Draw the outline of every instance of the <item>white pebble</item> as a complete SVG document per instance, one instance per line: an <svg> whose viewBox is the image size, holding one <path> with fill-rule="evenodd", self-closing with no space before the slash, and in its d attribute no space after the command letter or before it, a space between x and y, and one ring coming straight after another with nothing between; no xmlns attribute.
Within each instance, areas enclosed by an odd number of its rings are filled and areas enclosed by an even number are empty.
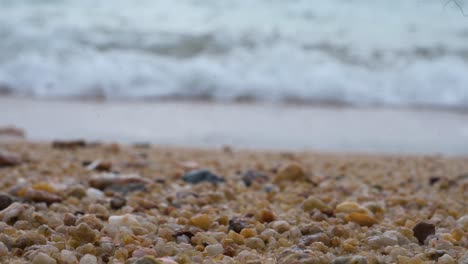
<svg viewBox="0 0 468 264"><path fill-rule="evenodd" d="M79 263L82 264L98 264L97 259L96 257L90 254L85 254L87 255L84 255L81 259Z"/></svg>
<svg viewBox="0 0 468 264"><path fill-rule="evenodd" d="M58 262L53 258L48 256L47 254L43 253L38 253L33 259L32 264L55 264Z"/></svg>
<svg viewBox="0 0 468 264"><path fill-rule="evenodd" d="M75 255L72 251L66 250L62 250L61 253L61 263L66 264L74 264L78 263L77 257Z"/></svg>
<svg viewBox="0 0 468 264"><path fill-rule="evenodd" d="M108 221L110 225L118 227L125 227L140 226L140 223L136 217L136 216L129 214L124 214L126 215L110 216L108 220Z"/></svg>
<svg viewBox="0 0 468 264"><path fill-rule="evenodd" d="M211 256L215 256L220 255L224 253L224 249L222 245L220 244L215 244L213 245L208 245L205 249L208 255Z"/></svg>
<svg viewBox="0 0 468 264"><path fill-rule="evenodd" d="M381 235L379 236L371 236L367 241L368 245L371 247L375 249L388 246L393 246L398 244L398 240L397 239L390 236Z"/></svg>
<svg viewBox="0 0 468 264"><path fill-rule="evenodd" d="M93 188L88 188L86 192L87 196L88 197L93 200L97 200L104 199L105 196L103 192L97 189Z"/></svg>
<svg viewBox="0 0 468 264"><path fill-rule="evenodd" d="M465 216L460 217L457 221L461 226L465 232L468 232L468 215L463 215Z"/></svg>
<svg viewBox="0 0 468 264"><path fill-rule="evenodd" d="M439 258L437 263L442 264L455 264L455 260L449 255L448 254L444 254L443 256ZM461 261L460 263L462 263Z"/></svg>

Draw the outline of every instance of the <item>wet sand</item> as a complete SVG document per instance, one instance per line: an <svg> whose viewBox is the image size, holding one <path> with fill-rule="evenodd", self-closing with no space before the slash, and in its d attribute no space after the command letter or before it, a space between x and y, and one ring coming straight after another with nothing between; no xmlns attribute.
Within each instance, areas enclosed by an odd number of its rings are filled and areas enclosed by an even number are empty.
<svg viewBox="0 0 468 264"><path fill-rule="evenodd" d="M130 146L75 141L38 144L22 143L0 143L0 207L0 263L7 263L148 263L424 263L466 263L468 242L468 158L435 156L340 155L292 152L264 152L240 150L229 148L207 150L140 145Z"/></svg>
<svg viewBox="0 0 468 264"><path fill-rule="evenodd" d="M150 142L160 145L198 147L209 148L230 145L240 148L256 150L279 150L375 153L412 154L468 154L468 113L431 110L399 110L372 108L367 109L330 107L324 108L305 106L283 106L264 104L229 104L169 102L77 102L37 100L0 97L0 126L14 125L25 130L29 139L35 141L40 140L69 139L82 138L90 141L94 140L129 143L136 142Z"/></svg>

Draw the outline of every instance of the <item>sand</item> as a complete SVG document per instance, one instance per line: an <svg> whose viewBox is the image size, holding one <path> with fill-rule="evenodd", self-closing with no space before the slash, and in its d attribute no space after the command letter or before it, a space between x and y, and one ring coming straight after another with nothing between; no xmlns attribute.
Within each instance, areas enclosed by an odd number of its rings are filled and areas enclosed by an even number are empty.
<svg viewBox="0 0 468 264"><path fill-rule="evenodd" d="M211 148L229 144L238 148L272 150L316 151L405 154L468 154L468 113L432 110L361 108L349 108L301 106L261 104L230 104L175 102L97 102L40 100L0 97L0 127L11 125L24 129L28 138L35 141L40 140L68 139L83 138L90 141L95 140L124 143L149 142L160 145Z"/></svg>
<svg viewBox="0 0 468 264"><path fill-rule="evenodd" d="M101 144L77 141L36 144L31 142L1 143L0 148L4 166L0 168L1 187L0 204L6 206L0 213L0 263L172 263L458 263L468 263L468 157L431 156L322 154L307 152L265 152L242 150L230 147L207 150L140 145Z"/></svg>

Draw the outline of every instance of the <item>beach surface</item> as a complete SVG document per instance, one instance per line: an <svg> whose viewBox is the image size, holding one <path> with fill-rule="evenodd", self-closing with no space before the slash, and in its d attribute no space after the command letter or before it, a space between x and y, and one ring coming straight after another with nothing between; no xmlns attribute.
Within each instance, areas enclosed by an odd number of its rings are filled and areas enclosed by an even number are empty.
<svg viewBox="0 0 468 264"><path fill-rule="evenodd" d="M226 145L244 149L344 152L410 154L442 154L455 155L468 154L468 114L452 111L370 108L349 108L300 106L265 104L233 104L178 102L108 102L40 100L0 97L0 126L14 126L25 130L28 139L35 141L48 141L56 139L84 139L90 141L118 142L123 143L148 142L160 145L211 148Z"/></svg>
<svg viewBox="0 0 468 264"><path fill-rule="evenodd" d="M425 156L338 155L305 153L242 151L228 148L208 150L94 143L57 141L52 143L34 144L22 142L0 144L0 263L148 263L152 264L197 263L418 263L466 263L468 242L468 158Z"/></svg>

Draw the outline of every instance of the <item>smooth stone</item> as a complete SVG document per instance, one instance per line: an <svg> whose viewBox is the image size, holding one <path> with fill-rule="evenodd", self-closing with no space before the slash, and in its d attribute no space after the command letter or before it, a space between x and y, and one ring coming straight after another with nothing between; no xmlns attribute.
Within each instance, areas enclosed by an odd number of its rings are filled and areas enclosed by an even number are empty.
<svg viewBox="0 0 468 264"><path fill-rule="evenodd" d="M74 264L78 263L78 260L74 252L73 252L69 250L62 250L60 254L61 258L61 263L66 264Z"/></svg>
<svg viewBox="0 0 468 264"><path fill-rule="evenodd" d="M431 223L425 222L419 222L412 228L414 235L414 237L416 237L421 245L423 245L427 237L435 234L435 225Z"/></svg>
<svg viewBox="0 0 468 264"><path fill-rule="evenodd" d="M1 151L0 149L0 167L7 167L19 165L21 163L21 159L16 155L5 151Z"/></svg>
<svg viewBox="0 0 468 264"><path fill-rule="evenodd" d="M398 245L398 240L395 238L383 235L378 235L380 236L371 236L367 241L368 245L371 247L376 249L388 246L393 246Z"/></svg>
<svg viewBox="0 0 468 264"><path fill-rule="evenodd" d="M3 257L8 255L9 251L7 246L2 242L0 242L0 257Z"/></svg>
<svg viewBox="0 0 468 264"><path fill-rule="evenodd" d="M193 184L196 184L204 182L215 183L213 184L224 182L224 178L221 177L215 174L208 170L204 169L200 170L194 170L189 172L185 174L182 178L183 181Z"/></svg>
<svg viewBox="0 0 468 264"><path fill-rule="evenodd" d="M231 230L237 233L239 233L245 228L249 225L248 224L245 220L241 218L236 217L229 220L229 225L228 230Z"/></svg>
<svg viewBox="0 0 468 264"><path fill-rule="evenodd" d="M86 193L87 197L93 200L100 200L105 198L105 194L101 191L97 189L93 188L88 188L86 191Z"/></svg>
<svg viewBox="0 0 468 264"><path fill-rule="evenodd" d="M33 257L32 264L55 264L58 262L53 258L51 257L46 254L41 252L42 253L38 253L34 258Z"/></svg>
<svg viewBox="0 0 468 264"><path fill-rule="evenodd" d="M84 255L82 258L81 258L79 263L82 264L98 264L98 262L96 256L89 254Z"/></svg>
<svg viewBox="0 0 468 264"><path fill-rule="evenodd" d="M138 220L136 216L129 214L124 214L126 215L110 216L108 220L108 221L110 225L118 227L125 227L140 226L140 222Z"/></svg>
<svg viewBox="0 0 468 264"><path fill-rule="evenodd" d="M205 249L205 250L209 256L215 256L223 254L224 250L223 246L220 244L216 244L212 245L208 245Z"/></svg>
<svg viewBox="0 0 468 264"><path fill-rule="evenodd" d="M265 174L261 172L251 170L247 170L242 177L242 180L247 187L249 187L254 183L263 184L269 181L269 177Z"/></svg>
<svg viewBox="0 0 468 264"><path fill-rule="evenodd" d="M285 181L295 181L304 180L306 179L306 175L302 166L297 163L291 163L281 167L278 171L273 180L273 183L277 183Z"/></svg>
<svg viewBox="0 0 468 264"><path fill-rule="evenodd" d="M117 210L121 208L126 205L127 201L124 197L122 197L116 196L118 197L113 197L110 201L110 205L111 209Z"/></svg>
<svg viewBox="0 0 468 264"><path fill-rule="evenodd" d="M13 203L13 199L8 195L6 194L0 194L0 211L1 211L8 207Z"/></svg>

